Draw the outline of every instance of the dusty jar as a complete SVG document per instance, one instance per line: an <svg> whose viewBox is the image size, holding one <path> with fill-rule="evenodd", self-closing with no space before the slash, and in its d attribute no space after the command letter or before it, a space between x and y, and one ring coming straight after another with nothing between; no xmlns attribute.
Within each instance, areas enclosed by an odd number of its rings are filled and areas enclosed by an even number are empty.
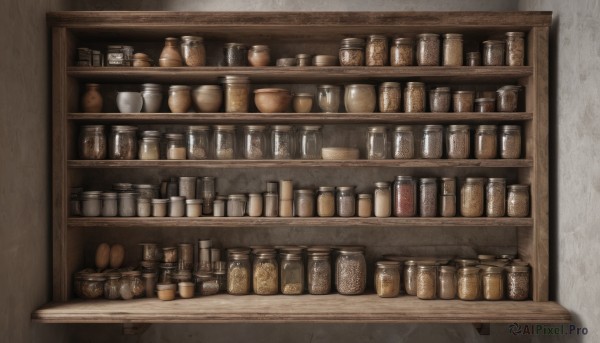
<svg viewBox="0 0 600 343"><path fill-rule="evenodd" d="M501 267L487 267L483 269L482 278L482 291L483 299L495 301L503 299L504 295L504 277L503 273L504 269Z"/></svg>
<svg viewBox="0 0 600 343"><path fill-rule="evenodd" d="M224 110L228 113L241 113L248 112L249 106L249 95L250 89L249 82L250 82L248 77L240 76L225 76L222 80L224 87L224 101L225 105Z"/></svg>
<svg viewBox="0 0 600 343"><path fill-rule="evenodd" d="M364 292L366 285L366 263L364 253L361 249L350 249L352 248L339 250L336 262L336 273L335 282L338 293L345 295L354 295L361 294Z"/></svg>
<svg viewBox="0 0 600 343"><path fill-rule="evenodd" d="M98 191L85 191L87 192L82 192L81 196L82 210L82 215L86 217L96 217L101 215L102 211L102 204L101 200L102 192Z"/></svg>
<svg viewBox="0 0 600 343"><path fill-rule="evenodd" d="M372 215L373 209L373 195L369 193L362 193L357 195L357 216L360 217L369 217Z"/></svg>
<svg viewBox="0 0 600 343"><path fill-rule="evenodd" d="M363 66L365 63L365 40L358 38L346 38L341 41L341 45L339 51L339 58L340 66Z"/></svg>
<svg viewBox="0 0 600 343"><path fill-rule="evenodd" d="M413 39L409 38L396 38L393 45L390 49L390 66L410 66L414 65L414 43Z"/></svg>
<svg viewBox="0 0 600 343"><path fill-rule="evenodd" d="M447 129L446 142L446 153L448 158L453 159L465 159L469 158L470 152L470 129L469 125L449 125Z"/></svg>
<svg viewBox="0 0 600 343"><path fill-rule="evenodd" d="M399 112L400 108L401 100L401 96L402 96L400 83L396 82L385 82L380 84L379 89L379 95L378 99L379 111L383 113L390 113Z"/></svg>
<svg viewBox="0 0 600 343"><path fill-rule="evenodd" d="M81 282L81 295L83 299L94 299L102 297L104 292L104 284L106 280L105 274L97 273L91 273L83 276Z"/></svg>
<svg viewBox="0 0 600 343"><path fill-rule="evenodd" d="M391 216L392 202L392 198L391 187L389 182L375 182L374 199L374 211L375 217L387 217Z"/></svg>
<svg viewBox="0 0 600 343"><path fill-rule="evenodd" d="M367 158L370 159L387 159L388 142L386 128L385 126L373 126L368 128L367 137L367 146L366 144Z"/></svg>
<svg viewBox="0 0 600 343"><path fill-rule="evenodd" d="M294 203L295 215L299 217L314 217L314 194L313 190L309 189L299 189L294 192Z"/></svg>
<svg viewBox="0 0 600 343"><path fill-rule="evenodd" d="M374 85L364 84L352 84L346 86L344 100L345 108L348 113L370 113L374 112L376 105L377 99Z"/></svg>
<svg viewBox="0 0 600 343"><path fill-rule="evenodd" d="M169 200L169 217L183 217L185 214L185 197L181 196L171 196Z"/></svg>
<svg viewBox="0 0 600 343"><path fill-rule="evenodd" d="M335 113L339 111L340 99L340 87L332 85L320 85L317 87L318 101L318 105L321 112L328 113Z"/></svg>
<svg viewBox="0 0 600 343"><path fill-rule="evenodd" d="M356 205L354 187L352 186L342 186L337 188L337 192L336 196L337 198L336 207L338 216L343 217L353 217L355 214L355 209Z"/></svg>
<svg viewBox="0 0 600 343"><path fill-rule="evenodd" d="M335 196L334 191L335 191L334 187L319 187L317 195L317 215L320 217L331 217L335 215Z"/></svg>
<svg viewBox="0 0 600 343"><path fill-rule="evenodd" d="M508 186L507 205L507 215L510 217L527 217L529 214L530 200L529 189L529 185L516 184Z"/></svg>
<svg viewBox="0 0 600 343"><path fill-rule="evenodd" d="M313 103L313 94L309 93L295 93L292 101L292 105L294 112L299 113L307 113L311 112L312 107Z"/></svg>
<svg viewBox="0 0 600 343"><path fill-rule="evenodd" d="M206 63L206 52L202 37L194 36L182 36L181 39L181 45L180 43L182 57L184 62L186 66L204 66Z"/></svg>
<svg viewBox="0 0 600 343"><path fill-rule="evenodd" d="M421 82L407 82L406 86L404 90L404 112L408 113L421 112L425 112L426 99L425 84Z"/></svg>
<svg viewBox="0 0 600 343"><path fill-rule="evenodd" d="M235 125L215 125L214 128L213 140L214 152L214 158L218 160L235 159Z"/></svg>
<svg viewBox="0 0 600 343"><path fill-rule="evenodd" d="M108 158L116 160L131 160L137 158L137 140L136 135L137 127L133 126L117 125L111 127L111 132L109 140L109 145Z"/></svg>
<svg viewBox="0 0 600 343"><path fill-rule="evenodd" d="M201 113L208 113L219 112L223 101L223 91L221 87L217 85L202 85L197 87L193 89L192 99L194 104L197 111Z"/></svg>
<svg viewBox="0 0 600 343"><path fill-rule="evenodd" d="M165 217L167 213L167 211L168 199L153 199L151 200L152 206L152 216L155 217Z"/></svg>
<svg viewBox="0 0 600 343"><path fill-rule="evenodd" d="M262 125L245 125L244 128L244 158L253 160L266 158L267 152L266 140L265 131L264 133L266 127Z"/></svg>
<svg viewBox="0 0 600 343"><path fill-rule="evenodd" d="M450 34L444 34L443 47L443 66L463 66L463 34L448 33Z"/></svg>
<svg viewBox="0 0 600 343"><path fill-rule="evenodd" d="M186 85L173 85L169 87L169 92L168 105L170 110L174 113L186 113L190 109L191 103L190 87Z"/></svg>
<svg viewBox="0 0 600 343"><path fill-rule="evenodd" d="M365 51L366 66L384 66L388 64L388 46L387 37L380 35L370 35L367 40Z"/></svg>
<svg viewBox="0 0 600 343"><path fill-rule="evenodd" d="M248 58L247 53L248 49L246 45L239 43L225 43L223 50L224 58L224 62L226 66L233 67L246 66Z"/></svg>
<svg viewBox="0 0 600 343"><path fill-rule="evenodd" d="M412 176L397 176L394 185L394 216L399 217L412 217L416 215L417 204L416 203L416 192L417 194L416 186L416 182Z"/></svg>
<svg viewBox="0 0 600 343"><path fill-rule="evenodd" d="M399 126L396 126L394 130L393 149L393 159L410 159L414 158L414 135L412 126L403 125Z"/></svg>
<svg viewBox="0 0 600 343"><path fill-rule="evenodd" d="M248 61L250 66L259 67L268 66L270 63L270 50L268 45L252 45L248 52Z"/></svg>
<svg viewBox="0 0 600 343"><path fill-rule="evenodd" d="M322 137L321 129L322 127L318 125L305 125L300 128L300 142L299 153L301 159L321 159Z"/></svg>
<svg viewBox="0 0 600 343"><path fill-rule="evenodd" d="M465 112L473 112L473 108L475 95L475 92L471 91L455 91L453 94L453 110L458 113Z"/></svg>
<svg viewBox="0 0 600 343"><path fill-rule="evenodd" d="M234 253L229 255L227 274L227 293L234 295L244 295L249 294L252 280L251 279L251 270L249 258L249 255L244 253Z"/></svg>
<svg viewBox="0 0 600 343"><path fill-rule="evenodd" d="M497 90L497 108L498 112L516 112L518 105L518 97L519 91L521 87L519 86L508 85L502 87Z"/></svg>
<svg viewBox="0 0 600 343"><path fill-rule="evenodd" d="M497 129L496 125L480 125L476 127L475 136L475 149L474 154L475 158L480 159L492 159L496 158L497 154Z"/></svg>
<svg viewBox="0 0 600 343"><path fill-rule="evenodd" d="M376 263L375 278L375 289L378 296L384 298L398 297L400 291L400 284L401 280L400 273L400 262L392 261L379 261Z"/></svg>
<svg viewBox="0 0 600 343"><path fill-rule="evenodd" d="M513 300L525 300L529 298L529 293L530 273L529 266L519 265L515 265L511 266L506 266L506 294L508 299Z"/></svg>
<svg viewBox="0 0 600 343"><path fill-rule="evenodd" d="M506 212L506 178L489 178L486 187L486 216L491 217L503 217Z"/></svg>
<svg viewBox="0 0 600 343"><path fill-rule="evenodd" d="M273 159L291 159L293 156L293 147L292 130L292 126L288 125L273 125L271 133L271 151Z"/></svg>
<svg viewBox="0 0 600 343"><path fill-rule="evenodd" d="M177 46L178 41L177 38L171 37L167 37L169 38L165 38L165 44L163 49L160 55L159 62L159 67L181 67L183 64L183 60L179 50Z"/></svg>
<svg viewBox="0 0 600 343"><path fill-rule="evenodd" d="M521 130L520 126L516 125L502 125L500 128L500 157L504 159L516 159L520 158L521 154Z"/></svg>
<svg viewBox="0 0 600 343"><path fill-rule="evenodd" d="M476 98L475 101L475 112L494 112L496 109L496 99L494 98Z"/></svg>
<svg viewBox="0 0 600 343"><path fill-rule="evenodd" d="M430 111L435 113L446 112L450 111L451 100L450 87L438 87L429 91L429 103Z"/></svg>
<svg viewBox="0 0 600 343"><path fill-rule="evenodd" d="M427 300L431 300L436 298L437 290L437 265L432 265L425 264L423 265L418 265L417 274L417 290L416 294L419 299Z"/></svg>
<svg viewBox="0 0 600 343"><path fill-rule="evenodd" d="M461 189L461 215L464 217L481 217L484 212L484 186L485 178L466 178L464 183Z"/></svg>
<svg viewBox="0 0 600 343"><path fill-rule="evenodd" d="M506 65L511 66L521 66L525 65L525 38L524 40L525 34L524 32L505 32L506 40Z"/></svg>
<svg viewBox="0 0 600 343"><path fill-rule="evenodd" d="M279 267L274 250L264 250L257 253L254 259L253 266L253 290L256 295L273 295L278 293L279 287L278 271Z"/></svg>
<svg viewBox="0 0 600 343"><path fill-rule="evenodd" d="M439 125L425 125L423 129L423 133L421 141L421 157L427 159L440 159L443 154L443 126Z"/></svg>
<svg viewBox="0 0 600 343"><path fill-rule="evenodd" d="M83 112L88 113L98 113L102 112L103 99L101 94L99 91L99 84L93 83L89 83L84 86L86 86L86 90L81 99L81 107Z"/></svg>
<svg viewBox="0 0 600 343"><path fill-rule="evenodd" d="M437 294L438 298L446 300L450 300L456 298L457 289L457 285L456 268L453 266L440 266L439 268L437 288Z"/></svg>
<svg viewBox="0 0 600 343"><path fill-rule="evenodd" d="M480 269L476 267L465 267L458 270L458 288L457 290L458 298L462 300L469 300L467 301L477 300L480 298L481 288L480 273Z"/></svg>
<svg viewBox="0 0 600 343"><path fill-rule="evenodd" d="M79 158L86 160L101 160L106 158L106 140L104 126L102 125L85 125L81 127L79 135Z"/></svg>
<svg viewBox="0 0 600 343"><path fill-rule="evenodd" d="M138 198L137 201L137 206L136 213L138 217L149 217L151 214L151 200L146 198Z"/></svg>
<svg viewBox="0 0 600 343"><path fill-rule="evenodd" d="M328 294L331 290L331 265L329 251L325 251L311 252L309 251L306 271L307 275L308 294L319 295Z"/></svg>
<svg viewBox="0 0 600 343"><path fill-rule="evenodd" d="M186 160L186 146L184 142L184 138L183 134L173 133L165 133L166 143L166 156L168 160Z"/></svg>
<svg viewBox="0 0 600 343"><path fill-rule="evenodd" d="M417 61L417 65L422 66L438 66L440 62L440 40L438 34L428 33L418 34L418 36L416 57Z"/></svg>
<svg viewBox="0 0 600 343"><path fill-rule="evenodd" d="M489 40L483 42L483 66L504 66L505 48L505 42L498 40Z"/></svg>
<svg viewBox="0 0 600 343"><path fill-rule="evenodd" d="M437 205L438 201L437 190L437 178L421 178L419 184L419 215L422 217L435 217L437 214Z"/></svg>

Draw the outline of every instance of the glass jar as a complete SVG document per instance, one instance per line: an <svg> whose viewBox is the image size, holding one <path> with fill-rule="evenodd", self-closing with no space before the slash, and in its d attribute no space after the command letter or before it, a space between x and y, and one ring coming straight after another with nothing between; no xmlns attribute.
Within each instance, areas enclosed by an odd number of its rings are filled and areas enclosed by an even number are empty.
<svg viewBox="0 0 600 343"><path fill-rule="evenodd" d="M262 194L258 193L250 193L248 196L247 212L250 217L259 217L262 215L263 211L263 198Z"/></svg>
<svg viewBox="0 0 600 343"><path fill-rule="evenodd" d="M109 140L109 145L108 158L115 160L132 160L136 158L137 150L137 140L136 135L137 127L133 126L117 125L111 127L111 132Z"/></svg>
<svg viewBox="0 0 600 343"><path fill-rule="evenodd" d="M177 133L165 133L166 143L166 156L168 160L186 160L186 146L184 142L184 135Z"/></svg>
<svg viewBox="0 0 600 343"><path fill-rule="evenodd" d="M481 53L478 51L474 52L468 52L466 55L466 65L469 66L481 66Z"/></svg>
<svg viewBox="0 0 600 343"><path fill-rule="evenodd" d="M251 285L251 268L248 254L237 253L229 254L229 259L227 273L227 293L234 295L244 295L249 294Z"/></svg>
<svg viewBox="0 0 600 343"><path fill-rule="evenodd" d="M278 279L278 271L279 267L275 255L274 251L265 250L257 253L254 259L253 266L253 290L256 295L273 295L278 293L279 280Z"/></svg>
<svg viewBox="0 0 600 343"><path fill-rule="evenodd" d="M307 272L308 294L317 295L329 294L331 290L331 265L329 252L308 252Z"/></svg>
<svg viewBox="0 0 600 343"><path fill-rule="evenodd" d="M410 66L414 65L414 43L413 39L409 38L396 38L393 45L390 49L390 66Z"/></svg>
<svg viewBox="0 0 600 343"><path fill-rule="evenodd" d="M357 195L357 213L358 217L369 217L372 215L373 209L373 198L372 194L368 193L362 193Z"/></svg>
<svg viewBox="0 0 600 343"><path fill-rule="evenodd" d="M123 272L120 280L119 287L119 292L121 299L125 300L129 300L134 298L138 298L143 296L145 291L144 283L141 279L141 272L137 271L130 271L126 272Z"/></svg>
<svg viewBox="0 0 600 343"><path fill-rule="evenodd" d="M429 99L430 111L435 113L444 112L450 112L450 106L451 102L450 87L438 87L429 91Z"/></svg>
<svg viewBox="0 0 600 343"><path fill-rule="evenodd" d="M180 271L183 270L192 271L194 264L194 249L193 244L189 243L178 243L178 268Z"/></svg>
<svg viewBox="0 0 600 343"><path fill-rule="evenodd" d="M138 217L149 217L151 214L151 200L146 198L138 198L137 200L136 213Z"/></svg>
<svg viewBox="0 0 600 343"><path fill-rule="evenodd" d="M337 187L337 204L336 202L337 208L336 207L338 216L343 217L353 217L355 214L355 209L356 205L355 200L355 194L353 186L343 186L341 187Z"/></svg>
<svg viewBox="0 0 600 343"><path fill-rule="evenodd" d="M438 279L437 286L437 294L438 298L446 300L450 300L456 298L457 289L457 285L456 268L453 266L440 266L439 269Z"/></svg>
<svg viewBox="0 0 600 343"><path fill-rule="evenodd" d="M262 67L270 65L270 50L268 45L252 45L248 52L248 62L251 66L258 67Z"/></svg>
<svg viewBox="0 0 600 343"><path fill-rule="evenodd" d="M148 136L144 134L149 131L145 131L142 137L139 141L139 147L138 156L140 160L160 160L160 136Z"/></svg>
<svg viewBox="0 0 600 343"><path fill-rule="evenodd" d="M317 195L317 215L320 217L330 217L334 216L336 211L335 202L334 187L319 187Z"/></svg>
<svg viewBox="0 0 600 343"><path fill-rule="evenodd" d="M154 292L157 282L157 276L156 272L153 272L149 273L143 273L142 276L144 282L145 288L145 295L147 298L151 298L155 297L155 290Z"/></svg>
<svg viewBox="0 0 600 343"><path fill-rule="evenodd" d="M380 261L376 263L375 278L375 289L378 296L384 298L398 297L400 290L400 262L392 261Z"/></svg>
<svg viewBox="0 0 600 343"><path fill-rule="evenodd" d="M274 125L272 128L271 137L271 141L272 155L273 159L291 159L293 154L292 127L293 126L287 125Z"/></svg>
<svg viewBox="0 0 600 343"><path fill-rule="evenodd" d="M506 40L506 66L524 66L525 49L525 32L505 32Z"/></svg>
<svg viewBox="0 0 600 343"><path fill-rule="evenodd" d="M294 202L295 215L299 217L314 217L314 194L313 190L309 189L300 189L295 191Z"/></svg>
<svg viewBox="0 0 600 343"><path fill-rule="evenodd" d="M443 66L463 66L463 34L448 33L450 34L444 34L443 47Z"/></svg>
<svg viewBox="0 0 600 343"><path fill-rule="evenodd" d="M171 196L169 200L169 217L183 217L185 214L185 197L181 196Z"/></svg>
<svg viewBox="0 0 600 343"><path fill-rule="evenodd" d="M516 184L508 186L507 205L507 215L510 217L527 217L529 214L530 200L529 189L529 185Z"/></svg>
<svg viewBox="0 0 600 343"><path fill-rule="evenodd" d="M453 94L453 108L454 112L458 113L465 112L473 112L473 108L474 102L475 92L471 91L455 91Z"/></svg>
<svg viewBox="0 0 600 343"><path fill-rule="evenodd" d="M321 129L322 127L318 125L306 125L300 127L300 159L321 159L322 137Z"/></svg>
<svg viewBox="0 0 600 343"><path fill-rule="evenodd" d="M386 66L388 63L388 46L387 37L380 35L369 35L367 41L365 51L366 59L366 66Z"/></svg>
<svg viewBox="0 0 600 343"><path fill-rule="evenodd" d="M313 103L313 94L309 93L295 93L293 97L292 104L295 113L310 113L312 109Z"/></svg>
<svg viewBox="0 0 600 343"><path fill-rule="evenodd" d="M264 216L267 217L278 217L279 215L279 195L276 193L264 193Z"/></svg>
<svg viewBox="0 0 600 343"><path fill-rule="evenodd" d="M192 160L201 160L208 159L209 147L209 127L202 125L187 126L186 139L186 146L187 144L186 155L187 159Z"/></svg>
<svg viewBox="0 0 600 343"><path fill-rule="evenodd" d="M101 160L106 158L106 139L103 125L85 125L81 127L79 138L79 157L84 160Z"/></svg>
<svg viewBox="0 0 600 343"><path fill-rule="evenodd" d="M155 217L165 217L167 214L167 209L168 199L153 199L151 200L152 206L152 216Z"/></svg>
<svg viewBox="0 0 600 343"><path fill-rule="evenodd" d="M494 112L496 109L496 99L492 98L476 98L475 101L475 112L481 112L479 113L490 112Z"/></svg>
<svg viewBox="0 0 600 343"><path fill-rule="evenodd" d="M121 273L105 273L106 280L104 284L104 298L110 300L118 300L120 297L119 289L120 285Z"/></svg>
<svg viewBox="0 0 600 343"><path fill-rule="evenodd" d="M340 99L340 87L332 85L320 85L317 87L318 101L318 105L321 112L328 113L336 113L339 111Z"/></svg>
<svg viewBox="0 0 600 343"><path fill-rule="evenodd" d="M191 101L190 86L184 85L173 85L169 87L168 96L168 106L172 113L186 113L190 109L192 100Z"/></svg>
<svg viewBox="0 0 600 343"><path fill-rule="evenodd" d="M246 203L247 200L245 194L233 194L228 196L227 203L227 217L242 217L245 215Z"/></svg>
<svg viewBox="0 0 600 343"><path fill-rule="evenodd" d="M495 301L503 299L504 295L504 280L503 273L504 269L501 267L487 267L483 269L482 278L482 291L483 299Z"/></svg>
<svg viewBox="0 0 600 343"><path fill-rule="evenodd" d="M416 294L419 299L427 300L431 300L436 298L437 290L437 266L433 265L418 265L417 274L417 292Z"/></svg>
<svg viewBox="0 0 600 343"><path fill-rule="evenodd" d="M250 89L248 77L240 76L225 76L222 80L224 87L225 112L230 113L241 113L248 112L249 104L249 95Z"/></svg>
<svg viewBox="0 0 600 343"><path fill-rule="evenodd" d="M365 63L365 40L358 38L346 38L341 40L341 45L339 51L339 58L340 66L363 66Z"/></svg>
<svg viewBox="0 0 600 343"><path fill-rule="evenodd" d="M519 86L508 85L502 87L497 90L497 108L498 112L513 112L517 111L518 103L518 94L521 87Z"/></svg>
<svg viewBox="0 0 600 343"><path fill-rule="evenodd" d="M440 159L443 154L443 126L439 125L425 125L423 129L423 133L421 141L421 157L427 159Z"/></svg>
<svg viewBox="0 0 600 343"><path fill-rule="evenodd" d="M425 89L425 84L421 82L407 82L404 91L404 112L408 113L423 112L425 111L426 98Z"/></svg>
<svg viewBox="0 0 600 343"><path fill-rule="evenodd" d="M446 154L448 158L453 159L465 159L469 158L470 152L470 127L467 125L449 125L447 129L446 142Z"/></svg>
<svg viewBox="0 0 600 343"><path fill-rule="evenodd" d="M399 82L385 82L380 84L379 89L379 97L378 99L379 111L383 113L392 113L399 112L400 108L401 100L401 87Z"/></svg>
<svg viewBox="0 0 600 343"><path fill-rule="evenodd" d="M214 133L213 137L214 141L213 145L215 150L214 151L214 155L215 159L220 160L235 159L235 125L214 125Z"/></svg>
<svg viewBox="0 0 600 343"><path fill-rule="evenodd" d="M416 181L410 176L397 176L394 185L394 215L397 217L412 217L416 215L416 192Z"/></svg>
<svg viewBox="0 0 600 343"><path fill-rule="evenodd" d="M486 215L489 217L503 217L506 212L506 178L489 178L486 187Z"/></svg>
<svg viewBox="0 0 600 343"><path fill-rule="evenodd" d="M387 217L391 216L391 204L392 200L390 183L386 182L375 182L374 199L374 211L375 217Z"/></svg>
<svg viewBox="0 0 600 343"><path fill-rule="evenodd" d="M517 125L502 125L500 128L500 157L504 159L517 159L521 157L521 127Z"/></svg>
<svg viewBox="0 0 600 343"><path fill-rule="evenodd" d="M114 192L104 192L101 194L102 202L102 206L101 215L104 217L113 217L118 215L118 202L117 200L118 194Z"/></svg>
<svg viewBox="0 0 600 343"><path fill-rule="evenodd" d="M261 125L245 125L244 128L244 158L253 160L266 158L267 151L265 131L265 126Z"/></svg>
<svg viewBox="0 0 600 343"><path fill-rule="evenodd" d="M422 66L438 66L440 61L440 40L438 34L428 33L425 33L417 35L417 52L416 57L417 61L417 65Z"/></svg>
<svg viewBox="0 0 600 343"><path fill-rule="evenodd" d="M489 40L483 42L483 66L504 66L505 48L505 42L498 40Z"/></svg>
<svg viewBox="0 0 600 343"><path fill-rule="evenodd" d="M203 211L202 209L204 215L209 215L213 213L213 205L215 198L215 178L207 176L208 177L203 177L198 179L201 185L199 188L197 185L197 198L201 198L203 201Z"/></svg>
<svg viewBox="0 0 600 343"><path fill-rule="evenodd" d="M419 198L420 202L419 211L419 215L422 217L433 217L437 216L437 204L438 200L437 193L437 178L421 178L419 185Z"/></svg>
<svg viewBox="0 0 600 343"><path fill-rule="evenodd" d="M158 246L158 244L152 243L141 243L138 245L142 246L142 254L141 259L144 261L159 261L160 259L160 252Z"/></svg>
<svg viewBox="0 0 600 343"><path fill-rule="evenodd" d="M125 192L118 194L118 215L121 217L132 217L136 215L136 193L131 193Z"/></svg>
<svg viewBox="0 0 600 343"><path fill-rule="evenodd" d="M336 262L336 273L335 282L338 293L345 295L354 295L361 294L365 291L366 283L366 263L363 250L350 248L339 250Z"/></svg>
<svg viewBox="0 0 600 343"><path fill-rule="evenodd" d="M177 263L173 263L170 262L166 263L162 263L159 265L160 269L159 272L160 272L159 276L158 283L172 283L172 279L171 277L177 270Z"/></svg>
<svg viewBox="0 0 600 343"><path fill-rule="evenodd" d="M461 215L464 217L481 217L484 212L484 186L485 178L466 178L464 183L461 189Z"/></svg>
<svg viewBox="0 0 600 343"><path fill-rule="evenodd" d="M451 177L442 177L441 180L440 215L443 217L454 217L456 214L456 182L455 178Z"/></svg>
<svg viewBox="0 0 600 343"><path fill-rule="evenodd" d="M218 292L221 293L227 292L227 272L226 270L220 271L218 270L214 272L214 276L216 279L219 287Z"/></svg>
<svg viewBox="0 0 600 343"><path fill-rule="evenodd" d="M462 300L468 300L468 301L480 299L481 289L480 273L480 269L476 267L463 267L458 270L458 285L457 290L458 298Z"/></svg>
<svg viewBox="0 0 600 343"><path fill-rule="evenodd" d="M506 294L508 299L513 300L525 300L529 298L530 277L530 273L529 266L525 265L514 265L506 267Z"/></svg>
<svg viewBox="0 0 600 343"><path fill-rule="evenodd" d="M418 263L416 260L406 260L404 263L403 277L404 283L404 288L407 295L413 295L413 296L417 295L417 285Z"/></svg>
<svg viewBox="0 0 600 343"><path fill-rule="evenodd" d="M231 67L235 67L246 66L248 52L247 51L248 49L246 45L239 43L226 43L223 50L224 54L224 59L225 65Z"/></svg>
<svg viewBox="0 0 600 343"><path fill-rule="evenodd" d="M476 159L492 159L496 158L497 154L497 129L496 125L480 125L476 127L475 136L475 149L474 154Z"/></svg>
<svg viewBox="0 0 600 343"><path fill-rule="evenodd" d="M387 159L387 134L385 126L373 126L368 128L367 140L367 144L366 148L367 152L367 159Z"/></svg>
<svg viewBox="0 0 600 343"><path fill-rule="evenodd" d="M104 284L106 280L105 274L95 273L90 273L82 276L81 283L81 297L84 299L96 299L102 297L104 292Z"/></svg>
<svg viewBox="0 0 600 343"><path fill-rule="evenodd" d="M206 51L204 46L202 37L194 36L182 36L180 45L181 49L181 53L183 60L184 64L188 66L205 66L206 62Z"/></svg>
<svg viewBox="0 0 600 343"><path fill-rule="evenodd" d="M367 84L351 84L345 86L344 104L347 113L374 113L377 102L377 98L375 88L373 85Z"/></svg>
<svg viewBox="0 0 600 343"><path fill-rule="evenodd" d="M403 125L399 126L396 126L394 130L393 153L393 159L410 159L414 158L414 135L412 126Z"/></svg>
<svg viewBox="0 0 600 343"><path fill-rule="evenodd" d="M304 287L304 267L301 253L283 253L280 257L281 263L280 267L281 283L280 287L283 295L298 295L303 293Z"/></svg>

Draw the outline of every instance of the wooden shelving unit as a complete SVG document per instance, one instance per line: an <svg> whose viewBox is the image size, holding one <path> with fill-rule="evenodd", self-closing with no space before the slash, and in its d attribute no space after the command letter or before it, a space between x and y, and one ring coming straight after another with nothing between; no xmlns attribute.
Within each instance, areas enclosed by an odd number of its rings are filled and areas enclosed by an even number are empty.
<svg viewBox="0 0 600 343"><path fill-rule="evenodd" d="M53 302L32 313L32 320L49 323L177 323L236 322L353 322L398 323L404 322L497 323L527 322L564 323L570 320L568 311L548 299L548 40L551 12L532 12L284 13L83 12L60 12L47 15L52 30L53 112ZM372 294L348 297L335 294L323 296L216 296L166 302L150 299L127 301L81 301L72 297L72 274L90 262L93 246L103 239L120 241L131 252L140 241L156 238L175 237L189 242L205 234L218 234L224 246L254 244L366 244L370 259L389 252L420 251L443 254L487 249L516 253L532 265L532 301L508 302L421 301L411 296L383 300ZM227 217L175 218L89 218L68 216L69 188L91 184L108 186L125 178L137 183L173 175L223 175L229 182L224 187L237 187L250 179L260 183L298 169L307 176L305 182L318 186L333 175L345 183L357 183L353 178L388 178L400 171L407 175L495 176L531 185L531 216L527 218L238 218ZM75 147L80 124L128 124L157 128L201 124L254 124L313 124L361 127L372 124L497 124L512 123L522 125L524 158L513 160L440 159L323 161L317 160L138 161L78 161ZM192 85L214 83L224 75L247 75L255 87L274 84L298 88L323 83L377 83L387 81L421 81L431 85L465 86L489 90L508 83L524 86L524 101L516 113L274 113L115 113L115 106L104 113L80 113L79 100L85 82L102 83L108 99L114 99L114 91L148 82ZM273 59L299 53L337 54L341 38L374 34L413 36L425 32L465 34L465 46L491 38L501 38L506 31L526 31L526 67L216 67L223 43L235 41L251 44L269 42ZM202 35L207 46L209 67L155 68L79 67L74 65L76 48L83 45L104 51L107 44L128 43L158 59L165 36ZM125 261L133 264L137 259L132 252ZM288 236L301 242L276 241Z"/></svg>

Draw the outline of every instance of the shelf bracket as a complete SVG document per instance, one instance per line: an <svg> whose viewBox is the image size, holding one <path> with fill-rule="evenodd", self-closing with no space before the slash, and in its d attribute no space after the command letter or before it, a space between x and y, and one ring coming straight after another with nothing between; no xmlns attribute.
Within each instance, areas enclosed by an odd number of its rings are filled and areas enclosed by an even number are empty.
<svg viewBox="0 0 600 343"><path fill-rule="evenodd" d="M151 324L147 323L124 323L123 326L123 335L140 335L142 334L149 328Z"/></svg>
<svg viewBox="0 0 600 343"><path fill-rule="evenodd" d="M473 325L474 327L481 336L489 336L490 334L490 323L474 323Z"/></svg>

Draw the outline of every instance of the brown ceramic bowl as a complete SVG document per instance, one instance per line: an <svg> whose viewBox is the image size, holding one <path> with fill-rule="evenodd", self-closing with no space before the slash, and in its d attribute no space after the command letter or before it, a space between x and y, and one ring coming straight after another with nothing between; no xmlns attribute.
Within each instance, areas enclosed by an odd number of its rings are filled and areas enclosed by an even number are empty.
<svg viewBox="0 0 600 343"><path fill-rule="evenodd" d="M255 99L254 99L256 106L261 113L275 113L286 112L289 108L292 97L289 91L285 89L277 88L262 88L254 91L255 95Z"/></svg>

